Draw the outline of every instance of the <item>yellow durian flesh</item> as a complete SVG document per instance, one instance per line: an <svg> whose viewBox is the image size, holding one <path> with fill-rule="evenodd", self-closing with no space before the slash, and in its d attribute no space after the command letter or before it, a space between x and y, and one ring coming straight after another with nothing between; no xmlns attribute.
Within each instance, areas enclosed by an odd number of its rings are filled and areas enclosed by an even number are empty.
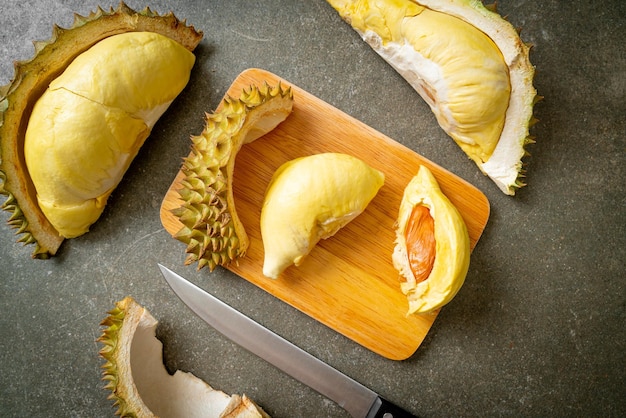
<svg viewBox="0 0 626 418"><path fill-rule="evenodd" d="M521 160L525 155L524 146L531 141L528 134L536 92L532 85L534 70L528 59L529 47L522 43L514 28L497 14L486 9L479 0L327 0L339 13L386 62L399 72L430 106L440 125L478 166L506 194L514 194L516 188L521 187L522 165Z"/></svg>
<svg viewBox="0 0 626 418"><path fill-rule="evenodd" d="M300 265L316 244L321 240L333 236L337 231L362 213L384 183L384 174L355 157L337 153L324 153L299 158L286 162L275 172L266 192L261 213L260 225L264 251L263 275L270 278L276 278L290 265Z"/></svg>
<svg viewBox="0 0 626 418"><path fill-rule="evenodd" d="M131 32L106 38L76 58L60 77L54 80L33 108L26 133L24 148L26 164L37 193L37 199L41 210L60 235L67 238L76 237L88 231L90 225L98 219L104 208L108 196L117 185L158 119L188 82L195 58L192 53L176 42L162 35L150 32Z"/></svg>
<svg viewBox="0 0 626 418"><path fill-rule="evenodd" d="M150 417L255 418L269 418L266 413L245 395L229 395L212 387L192 374L178 370L173 375L169 374L163 363L163 346L156 336L156 329L158 322L146 309L129 296L118 302L101 324L105 327L98 341L104 344L99 354L107 361L103 366L103 380L107 382L106 386L111 392L108 398L115 401L114 405L118 408L116 414L122 416Z"/></svg>
<svg viewBox="0 0 626 418"><path fill-rule="evenodd" d="M408 299L408 314L421 314L431 312L443 306L451 301L463 285L470 264L470 242L466 224L457 209L441 190L435 177L426 166L420 166L417 175L411 179L404 191L398 215L395 246L392 256L393 265L400 273L404 280L401 284L401 289ZM422 205L427 207L434 221L434 236L436 244L434 263L428 277L422 281L417 281L410 267L405 233L415 206Z"/></svg>

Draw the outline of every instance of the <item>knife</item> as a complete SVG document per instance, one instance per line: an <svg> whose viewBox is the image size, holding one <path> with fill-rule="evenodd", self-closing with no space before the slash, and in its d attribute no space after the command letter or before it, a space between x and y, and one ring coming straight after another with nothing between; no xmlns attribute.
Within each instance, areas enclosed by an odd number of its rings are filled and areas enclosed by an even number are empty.
<svg viewBox="0 0 626 418"><path fill-rule="evenodd" d="M254 321L162 265L158 264L161 271L168 284L180 299L197 315L215 329L239 345L335 402L355 418L417 418L397 405L386 400L373 391L325 363Z"/></svg>

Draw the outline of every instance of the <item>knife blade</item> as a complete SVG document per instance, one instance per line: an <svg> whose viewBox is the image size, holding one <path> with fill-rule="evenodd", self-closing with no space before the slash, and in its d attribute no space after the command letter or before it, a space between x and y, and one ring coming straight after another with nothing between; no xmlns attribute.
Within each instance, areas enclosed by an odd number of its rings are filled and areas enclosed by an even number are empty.
<svg viewBox="0 0 626 418"><path fill-rule="evenodd" d="M163 276L176 295L197 315L215 329L239 345L335 402L355 418L416 418L411 413L383 398L375 392L344 374L249 318L212 295L162 265L158 264Z"/></svg>

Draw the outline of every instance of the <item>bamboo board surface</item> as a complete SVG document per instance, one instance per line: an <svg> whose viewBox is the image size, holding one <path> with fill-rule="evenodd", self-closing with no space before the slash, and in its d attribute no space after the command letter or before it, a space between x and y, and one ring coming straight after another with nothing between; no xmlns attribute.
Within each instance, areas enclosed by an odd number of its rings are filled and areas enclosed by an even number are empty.
<svg viewBox="0 0 626 418"><path fill-rule="evenodd" d="M467 225L473 250L489 218L489 201L478 189L409 149L274 74L258 69L249 69L240 74L226 93L236 98L244 88L267 81L271 85L291 86L294 93L294 106L292 114L274 130L253 142L243 146L236 158L233 187L236 210L250 238L250 244L246 256L226 268L287 303L374 352L392 360L402 360L411 357L426 336L438 313L406 316L408 304L399 287L400 278L391 261L395 236L394 227L404 189L422 164L430 168L444 192L459 210ZM385 173L385 184L363 213L332 237L317 244L300 267L289 267L276 281L262 275L263 251L259 221L265 190L275 170L286 161L299 157L324 152L349 153ZM163 226L173 236L182 226L170 210L179 206L178 188L183 175L180 170L163 200L160 215ZM186 247L181 242L181 254Z"/></svg>

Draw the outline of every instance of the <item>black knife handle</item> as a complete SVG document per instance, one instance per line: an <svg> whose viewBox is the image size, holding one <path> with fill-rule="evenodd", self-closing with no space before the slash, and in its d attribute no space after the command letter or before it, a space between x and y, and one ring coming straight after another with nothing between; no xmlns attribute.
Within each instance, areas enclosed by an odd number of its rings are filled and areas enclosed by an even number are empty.
<svg viewBox="0 0 626 418"><path fill-rule="evenodd" d="M417 418L417 417L398 406L384 399L379 396L372 406L366 417L367 418Z"/></svg>

